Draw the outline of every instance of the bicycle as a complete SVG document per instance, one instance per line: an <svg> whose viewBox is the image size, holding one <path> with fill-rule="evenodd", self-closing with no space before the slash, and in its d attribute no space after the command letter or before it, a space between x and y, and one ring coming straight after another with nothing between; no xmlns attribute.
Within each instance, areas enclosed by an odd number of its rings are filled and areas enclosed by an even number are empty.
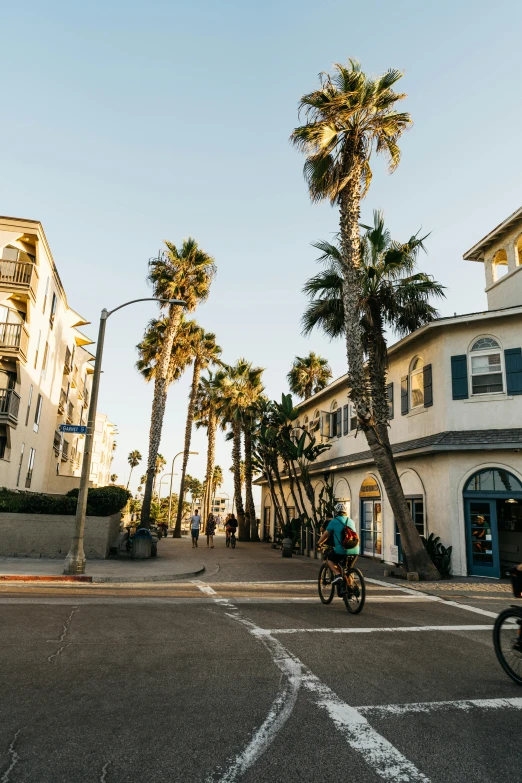
<svg viewBox="0 0 522 783"><path fill-rule="evenodd" d="M236 532L232 531L226 536L226 546L228 547L232 546L233 550L235 548L236 544L236 538L235 533Z"/></svg>
<svg viewBox="0 0 522 783"><path fill-rule="evenodd" d="M493 639L495 652L502 667L508 676L519 685L522 685L522 606L512 605L500 613L495 622L493 630ZM512 583L515 597L522 598L522 571L512 572Z"/></svg>
<svg viewBox="0 0 522 783"><path fill-rule="evenodd" d="M341 566L343 578L343 588L339 590L339 594L343 599L346 609L353 614L357 614L361 612L365 603L366 588L363 574L358 568L350 567L348 563L349 556L348 555L345 564ZM325 561L321 566L318 579L318 590L320 599L323 604L329 604L333 599L336 586L332 584L334 575L330 567L326 561L327 553L323 552L323 558Z"/></svg>

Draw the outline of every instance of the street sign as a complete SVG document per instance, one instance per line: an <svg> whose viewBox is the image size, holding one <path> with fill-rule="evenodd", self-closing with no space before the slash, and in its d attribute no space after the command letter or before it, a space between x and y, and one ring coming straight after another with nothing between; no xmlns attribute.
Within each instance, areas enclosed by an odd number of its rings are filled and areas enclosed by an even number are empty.
<svg viewBox="0 0 522 783"><path fill-rule="evenodd" d="M58 427L60 432L68 433L81 434L86 434L87 430L87 426L73 425L66 424L62 424Z"/></svg>

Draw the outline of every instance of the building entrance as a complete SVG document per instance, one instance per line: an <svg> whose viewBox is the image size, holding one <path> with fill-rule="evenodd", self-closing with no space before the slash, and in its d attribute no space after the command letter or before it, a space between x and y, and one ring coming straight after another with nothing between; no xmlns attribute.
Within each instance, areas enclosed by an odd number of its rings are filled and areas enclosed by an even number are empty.
<svg viewBox="0 0 522 783"><path fill-rule="evenodd" d="M372 557L377 557L382 558L382 503L379 486L374 478L369 476L363 482L360 489L361 509L361 554Z"/></svg>
<svg viewBox="0 0 522 783"><path fill-rule="evenodd" d="M514 565L522 562L522 484L515 476L503 469L492 468L480 471L470 478L464 490L468 571L470 575L498 578L505 575Z"/></svg>

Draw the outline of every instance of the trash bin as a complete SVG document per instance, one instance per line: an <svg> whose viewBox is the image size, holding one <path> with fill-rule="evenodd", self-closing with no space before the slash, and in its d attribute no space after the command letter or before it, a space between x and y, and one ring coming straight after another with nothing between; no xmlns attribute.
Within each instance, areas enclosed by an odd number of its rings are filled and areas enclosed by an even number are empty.
<svg viewBox="0 0 522 783"><path fill-rule="evenodd" d="M149 559L152 555L152 536L149 530L145 528L141 528L136 531L136 533L132 539L131 559Z"/></svg>

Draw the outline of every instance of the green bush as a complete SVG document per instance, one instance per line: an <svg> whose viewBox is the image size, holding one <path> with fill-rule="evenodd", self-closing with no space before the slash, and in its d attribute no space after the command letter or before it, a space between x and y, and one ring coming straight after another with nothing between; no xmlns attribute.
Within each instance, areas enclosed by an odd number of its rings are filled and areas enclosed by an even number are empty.
<svg viewBox="0 0 522 783"><path fill-rule="evenodd" d="M421 537L432 562L438 570L442 579L448 579L452 577L451 570L451 560L452 546L447 548L440 542L440 538L431 533L428 539Z"/></svg>
<svg viewBox="0 0 522 783"><path fill-rule="evenodd" d="M67 495L49 495L27 492L15 492L1 487L0 492L0 512L35 514L74 515L76 510L78 489L71 490ZM109 486L107 487L88 489L87 514L93 516L109 516L123 509L131 495L128 491L119 487Z"/></svg>

